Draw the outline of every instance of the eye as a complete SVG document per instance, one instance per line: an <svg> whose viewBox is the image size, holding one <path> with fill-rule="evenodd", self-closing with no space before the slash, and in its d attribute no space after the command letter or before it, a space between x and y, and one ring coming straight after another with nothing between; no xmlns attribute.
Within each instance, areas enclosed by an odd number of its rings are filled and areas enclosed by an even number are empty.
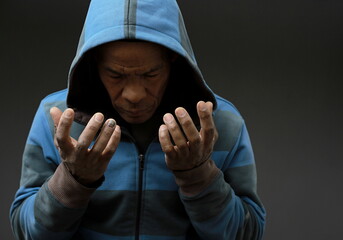
<svg viewBox="0 0 343 240"><path fill-rule="evenodd" d="M153 74L144 74L144 77L149 78L153 78L159 75L156 73Z"/></svg>
<svg viewBox="0 0 343 240"><path fill-rule="evenodd" d="M113 79L121 79L122 77L122 75L110 75L109 77Z"/></svg>

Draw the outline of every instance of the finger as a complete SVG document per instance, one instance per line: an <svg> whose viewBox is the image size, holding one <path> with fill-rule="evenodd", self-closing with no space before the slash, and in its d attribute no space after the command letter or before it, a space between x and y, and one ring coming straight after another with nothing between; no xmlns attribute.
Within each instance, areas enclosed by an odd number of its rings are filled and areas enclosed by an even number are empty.
<svg viewBox="0 0 343 240"><path fill-rule="evenodd" d="M60 119L62 115L62 111L58 108L56 107L52 107L50 110L50 114L54 124L55 132L56 132L58 124L59 124Z"/></svg>
<svg viewBox="0 0 343 240"><path fill-rule="evenodd" d="M60 117L59 116L59 112L54 108L53 110L52 108L52 115L55 120L54 121L57 125L56 133L55 136L56 144L62 151L66 151L67 152L71 150L73 146L72 141L70 137L70 130L73 122L74 116L74 112L71 108L66 109ZM59 119L58 123L57 122L58 116L59 118Z"/></svg>
<svg viewBox="0 0 343 240"><path fill-rule="evenodd" d="M108 119L103 126L99 135L93 147L92 146L91 154L99 155L102 154L103 151L107 145L115 129L116 125L116 123L114 119Z"/></svg>
<svg viewBox="0 0 343 240"><path fill-rule="evenodd" d="M56 107L52 107L50 110L50 115L53 121L54 127L54 143L58 150L60 150L60 149L56 140L55 134L56 136L57 127L59 123L60 119L62 115L62 111L58 108Z"/></svg>
<svg viewBox="0 0 343 240"><path fill-rule="evenodd" d="M173 140L175 144L182 153L186 153L187 149L188 151L188 146L187 141L184 136L177 122L174 118L172 114L168 113L164 115L163 120Z"/></svg>
<svg viewBox="0 0 343 240"><path fill-rule="evenodd" d="M215 127L212 115L213 104L211 102L207 102L199 101L197 105L197 110L200 121L201 128L200 135L204 146L212 146L215 138Z"/></svg>
<svg viewBox="0 0 343 240"><path fill-rule="evenodd" d="M162 124L159 129L159 139L161 146L163 152L170 158L174 158L175 154L176 154L174 146L171 141L171 140L168 129L166 125Z"/></svg>
<svg viewBox="0 0 343 240"><path fill-rule="evenodd" d="M201 141L199 133L193 122L191 118L185 109L181 107L180 107L175 110L175 114L189 142L189 146L194 149L199 147Z"/></svg>
<svg viewBox="0 0 343 240"><path fill-rule="evenodd" d="M97 113L93 115L93 116L89 121L84 130L79 137L78 141L77 146L78 151L82 151L86 149L88 150L88 148L91 143L95 137L97 133L100 129L102 125L104 118L103 114L99 113Z"/></svg>
<svg viewBox="0 0 343 240"><path fill-rule="evenodd" d="M111 159L117 148L120 141L121 135L121 130L119 126L117 124L114 128L114 130L109 140L105 149L104 150L102 155L104 159L109 160Z"/></svg>

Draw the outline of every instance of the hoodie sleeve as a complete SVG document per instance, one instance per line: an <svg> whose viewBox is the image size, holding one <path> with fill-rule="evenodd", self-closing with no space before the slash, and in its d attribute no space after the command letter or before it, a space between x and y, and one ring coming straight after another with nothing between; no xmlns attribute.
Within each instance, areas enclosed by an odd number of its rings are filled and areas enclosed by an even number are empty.
<svg viewBox="0 0 343 240"><path fill-rule="evenodd" d="M22 170L20 185L10 210L10 215L12 227L16 239L24 239L29 240L44 239L55 240L71 239L77 229L86 208L90 195L96 190L84 187L76 182L66 169L63 164L60 164L60 158L53 141L53 125L49 115L49 110L53 105L63 109L64 102L47 102L43 100L36 114L28 137L23 155Z"/></svg>
<svg viewBox="0 0 343 240"><path fill-rule="evenodd" d="M252 148L246 127L242 119L239 123L229 130L237 133L235 138L230 138L229 142L235 140L230 151L223 151L222 146L226 146L221 141L227 137L222 135L220 145L212 154L212 158L220 169L219 173L212 177L212 181L201 191L191 196L183 194L181 186L180 196L194 228L198 235L202 239L230 240L235 239L240 240L261 239L264 231L265 219L265 211L263 206L258 197L256 187L256 170ZM224 153L226 155L224 162L218 161ZM218 130L221 135L225 134L225 130ZM192 181L202 183L193 179ZM209 168L209 171L214 171Z"/></svg>

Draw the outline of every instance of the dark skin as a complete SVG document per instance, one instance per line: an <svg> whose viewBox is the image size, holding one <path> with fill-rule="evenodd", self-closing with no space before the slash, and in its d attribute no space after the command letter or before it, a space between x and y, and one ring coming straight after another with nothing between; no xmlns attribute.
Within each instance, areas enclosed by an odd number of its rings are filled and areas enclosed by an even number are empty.
<svg viewBox="0 0 343 240"><path fill-rule="evenodd" d="M128 123L133 124L144 122L152 116L159 105L169 78L170 65L172 60L167 54L165 49L158 45L146 42L113 42L100 47L98 62L99 75L112 101L113 106ZM56 106L49 111L56 127L55 144L60 153L62 161L66 164L69 170L79 183L86 185L93 183L102 177L119 143L121 134L120 127L115 125L115 119L109 119L103 123L105 117L100 113L95 113L80 136L78 140L70 138L70 131L75 112L71 109L67 109L62 113ZM165 153L165 161L170 170L189 170L209 159L218 135L212 118L213 104L209 102L199 101L196 107L200 121L201 129L197 130L191 118L185 109L180 107L175 110L175 117L170 113L166 113L163 117L163 123L159 129L159 138L162 149ZM96 134L101 128L101 132L93 147L89 147ZM176 121L180 122L180 128Z"/></svg>
<svg viewBox="0 0 343 240"><path fill-rule="evenodd" d="M77 180L80 184L87 185L92 184L102 177L107 168L108 164L116 149L119 143L121 134L120 127L116 125L114 119L109 119L103 124L104 116L100 113L95 113L80 136L77 140L69 136L74 117L74 111L70 108L65 110L63 113L58 108L54 107L50 109L50 113L54 122L56 131L54 141L56 146L60 153L61 158L71 173ZM100 129L102 129L92 148L88 148Z"/></svg>
<svg viewBox="0 0 343 240"><path fill-rule="evenodd" d="M210 102L199 101L197 105L197 111L200 121L201 129L198 131L188 113L184 108L180 107L175 110L175 115L184 133L184 135L172 114L168 113L164 115L163 120L165 124L161 125L159 131L159 138L162 149L165 153L165 158L168 168L172 170L180 170L182 171L191 169L199 165L210 158L214 144L217 138L217 132L212 118L213 104ZM171 136L175 144L174 146L171 140Z"/></svg>

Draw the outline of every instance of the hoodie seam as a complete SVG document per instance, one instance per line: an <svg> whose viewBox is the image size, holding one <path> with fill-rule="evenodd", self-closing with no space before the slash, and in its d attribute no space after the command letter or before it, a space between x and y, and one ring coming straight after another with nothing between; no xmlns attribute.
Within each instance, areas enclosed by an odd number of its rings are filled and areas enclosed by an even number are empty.
<svg viewBox="0 0 343 240"><path fill-rule="evenodd" d="M101 45L107 43L105 42L101 43L96 45L97 46L92 46L90 47L86 45L90 43L94 40L92 39L98 39L98 35L107 30L111 29L120 28L124 26L124 28L127 28L129 26L136 26L148 29L153 30L173 40L179 44L181 44L181 42L175 38L161 31L154 29L156 28L151 28L143 25L135 24L123 24L122 26L118 26L112 27L107 28L100 31L95 34L93 34L91 38L90 38L86 41L85 42L83 46L80 50L81 55L84 55L84 52L86 52L93 48ZM124 38L120 38L112 40L109 42L123 40L127 39L124 35ZM187 54L190 58L190 55L183 49L184 54L181 56L186 56ZM171 49L174 51L175 51L175 49ZM151 40L146 40L149 41L153 41ZM180 52L177 53L181 54Z"/></svg>
<svg viewBox="0 0 343 240"><path fill-rule="evenodd" d="M130 38L130 25L133 25L128 23L130 23L130 14L131 2L132 1L128 0L128 3L126 15L126 24L124 23L125 28L124 32L125 30L125 38Z"/></svg>

